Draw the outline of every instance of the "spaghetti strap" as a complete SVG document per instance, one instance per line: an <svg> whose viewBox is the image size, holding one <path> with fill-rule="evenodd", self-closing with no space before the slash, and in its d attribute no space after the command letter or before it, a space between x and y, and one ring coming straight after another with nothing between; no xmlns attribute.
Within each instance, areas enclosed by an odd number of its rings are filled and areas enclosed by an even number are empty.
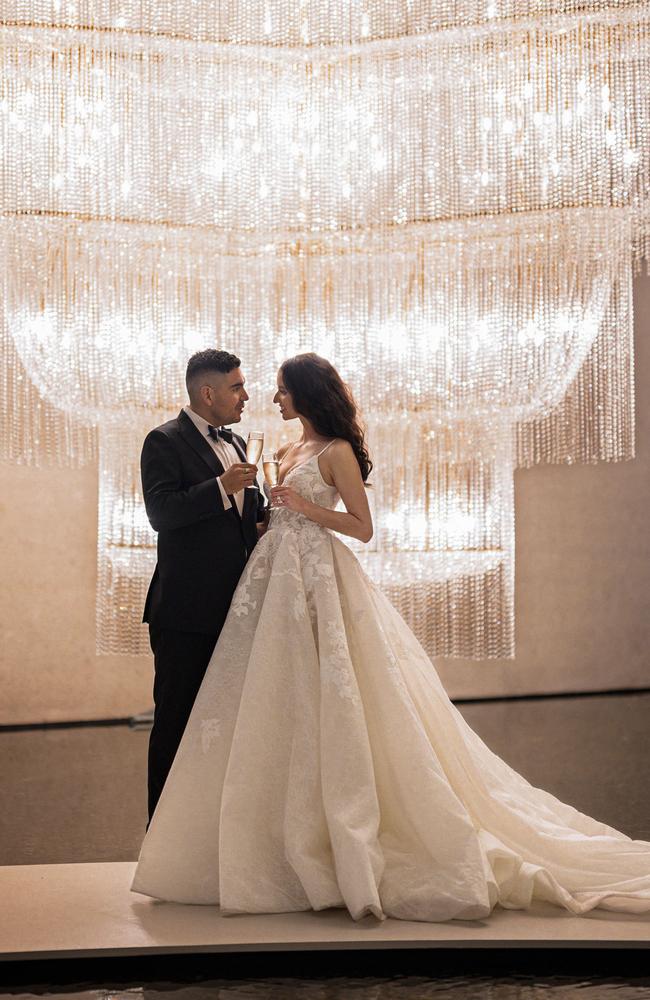
<svg viewBox="0 0 650 1000"><path fill-rule="evenodd" d="M328 442L325 446L315 457L318 458L333 444L335 440L338 440L335 438Z"/></svg>

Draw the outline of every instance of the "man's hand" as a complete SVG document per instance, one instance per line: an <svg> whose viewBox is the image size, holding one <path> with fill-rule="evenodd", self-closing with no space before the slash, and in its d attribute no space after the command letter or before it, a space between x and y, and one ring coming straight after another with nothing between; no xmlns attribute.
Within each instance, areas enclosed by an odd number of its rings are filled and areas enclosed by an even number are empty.
<svg viewBox="0 0 650 1000"><path fill-rule="evenodd" d="M238 492L243 488L253 486L257 472L257 466L246 463L236 463L229 467L220 477L222 485L227 494L233 494Z"/></svg>

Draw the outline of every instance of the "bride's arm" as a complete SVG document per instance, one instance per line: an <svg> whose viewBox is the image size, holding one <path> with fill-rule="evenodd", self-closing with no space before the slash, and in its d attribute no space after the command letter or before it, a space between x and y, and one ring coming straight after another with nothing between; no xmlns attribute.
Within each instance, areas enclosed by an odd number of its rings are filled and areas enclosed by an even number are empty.
<svg viewBox="0 0 650 1000"><path fill-rule="evenodd" d="M331 510L313 503L301 496L289 487L281 486L272 489L273 499L282 497L284 507L302 514L319 525L364 542L370 541L373 533L373 525L365 488L357 460L350 444L346 441L338 440L332 444L323 457L323 466L331 478L346 508L345 512Z"/></svg>

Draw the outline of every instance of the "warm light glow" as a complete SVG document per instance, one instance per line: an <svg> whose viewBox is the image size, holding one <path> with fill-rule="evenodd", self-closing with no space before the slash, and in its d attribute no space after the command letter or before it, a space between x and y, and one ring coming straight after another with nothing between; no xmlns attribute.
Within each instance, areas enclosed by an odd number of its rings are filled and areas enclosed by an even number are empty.
<svg viewBox="0 0 650 1000"><path fill-rule="evenodd" d="M512 476L516 465L625 458L633 453L630 269L648 247L650 228L650 13L644 4L543 0L466 0L315 3L273 0L260 4L126 0L116 17L113 0L72 7L53 0L16 0L10 24L0 25L0 106L4 399L3 453L19 461L99 462L98 649L106 653L146 651L139 613L154 554L154 537L142 510L137 459L143 434L184 402L183 367L192 351L217 344L241 354L257 419L271 442L283 432L270 403L278 363L297 351L316 350L337 364L362 405L374 461L375 537L361 557L432 653L476 657L513 655L514 539Z"/></svg>

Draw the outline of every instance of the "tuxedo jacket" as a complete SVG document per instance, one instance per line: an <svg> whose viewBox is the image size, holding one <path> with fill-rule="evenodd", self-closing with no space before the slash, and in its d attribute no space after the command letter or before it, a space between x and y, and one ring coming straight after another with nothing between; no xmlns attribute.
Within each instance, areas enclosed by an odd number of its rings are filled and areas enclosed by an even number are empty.
<svg viewBox="0 0 650 1000"><path fill-rule="evenodd" d="M264 500L258 487L247 488L241 517L232 496L230 509L225 510L216 477L222 475L224 470L212 447L185 412L181 411L177 417L149 432L142 447L141 470L144 502L149 521L158 534L156 567L146 598L143 620L153 627L204 633L218 633L225 620L233 594L248 557L257 541L257 522L264 518ZM233 434L233 443L242 460L246 462L244 439Z"/></svg>

